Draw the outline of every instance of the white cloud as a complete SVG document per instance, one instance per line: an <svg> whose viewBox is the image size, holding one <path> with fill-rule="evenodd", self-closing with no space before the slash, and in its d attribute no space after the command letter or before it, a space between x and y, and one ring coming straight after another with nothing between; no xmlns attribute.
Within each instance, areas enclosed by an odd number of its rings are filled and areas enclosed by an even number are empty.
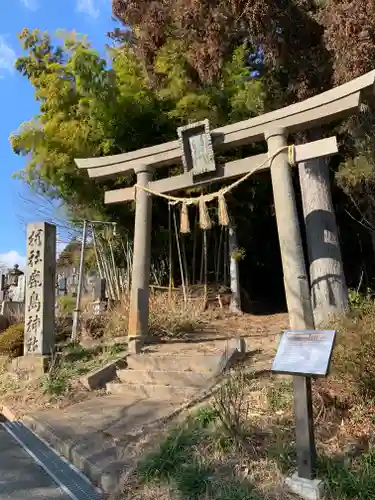
<svg viewBox="0 0 375 500"><path fill-rule="evenodd" d="M21 269L24 269L26 265L26 257L21 255L16 251L12 250L6 253L0 254L0 269L6 270L6 269L14 267L15 263L19 265Z"/></svg>
<svg viewBox="0 0 375 500"><path fill-rule="evenodd" d="M4 35L0 35L0 72L4 71L12 73L14 70L14 63L16 59L16 53L10 45L6 43Z"/></svg>
<svg viewBox="0 0 375 500"><path fill-rule="evenodd" d="M34 11L38 10L39 6L38 0L20 0L23 5L29 10Z"/></svg>
<svg viewBox="0 0 375 500"><path fill-rule="evenodd" d="M98 18L100 12L98 7L95 4L95 0L77 0L77 11L81 13L87 14L89 16L94 19Z"/></svg>

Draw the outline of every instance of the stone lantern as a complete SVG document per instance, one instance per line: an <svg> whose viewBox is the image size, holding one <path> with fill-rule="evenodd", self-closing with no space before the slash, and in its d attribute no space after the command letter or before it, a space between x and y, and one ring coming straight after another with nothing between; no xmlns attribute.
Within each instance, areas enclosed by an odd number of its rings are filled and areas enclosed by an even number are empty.
<svg viewBox="0 0 375 500"><path fill-rule="evenodd" d="M10 301L14 300L13 293L18 288L19 282L19 278L25 274L19 269L19 265L16 264L13 268L8 270L7 274L2 275L1 285L2 296L2 300L6 301Z"/></svg>
<svg viewBox="0 0 375 500"><path fill-rule="evenodd" d="M9 269L7 276L7 285L17 287L18 285L19 277L23 275L24 273L19 269L19 265L17 264L16 264L13 269Z"/></svg>

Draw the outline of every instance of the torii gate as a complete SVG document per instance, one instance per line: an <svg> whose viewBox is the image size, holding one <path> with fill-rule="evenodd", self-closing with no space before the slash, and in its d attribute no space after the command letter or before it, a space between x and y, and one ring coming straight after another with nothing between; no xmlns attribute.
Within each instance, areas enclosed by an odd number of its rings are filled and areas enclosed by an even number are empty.
<svg viewBox="0 0 375 500"><path fill-rule="evenodd" d="M90 178L108 178L134 171L137 176L137 185L142 189L125 188L105 192L105 203L119 203L136 200L131 301L128 330L129 340L134 339L141 343L148 334L150 257L151 241L152 195L141 188L147 188L156 193L169 193L195 186L207 184L241 176L255 169L270 167L285 286L286 297L291 327L296 329L314 326L309 305L310 297L298 218L286 146L288 134L298 132L338 120L356 112L362 100L373 94L375 70L350 82L306 100L263 115L219 128L209 132L207 121L183 127L179 130L180 139L151 147L112 156L75 160L80 169L87 169ZM214 152L265 140L268 145L268 156L263 154L229 162L216 168L213 157ZM338 150L335 136L294 147L294 164L315 158L334 155ZM153 170L160 167L174 165L180 163L183 156L185 170L183 174L152 181ZM199 167L189 145L194 138L201 140L206 156L203 168ZM276 151L277 155L272 161L266 162ZM301 282L305 291L301 300Z"/></svg>
<svg viewBox="0 0 375 500"><path fill-rule="evenodd" d="M290 166L316 158L329 156L338 152L336 137L287 148L287 135L341 119L358 110L360 102L374 95L375 70L348 83L301 102L266 114L217 129L209 133L207 122L202 122L179 129L180 141L174 141L114 156L75 160L79 168L88 169L90 178L102 178L120 175L132 171L137 174L137 189L131 188L113 190L105 193L105 203L117 203L136 200L131 298L128 331L129 349L137 353L148 333L150 256L151 244L152 192L161 194L240 176L256 169L270 168L283 270L285 291L291 330L307 330L314 329L309 287ZM313 479L316 455L314 439L310 377L294 376L294 409L296 417L296 431L298 476L304 478ZM214 150L227 149L263 140L267 141L268 155L263 154L229 162L216 169L213 156ZM152 182L152 173L155 168L174 165L181 161L182 155L185 173ZM293 152L293 159L287 154Z"/></svg>

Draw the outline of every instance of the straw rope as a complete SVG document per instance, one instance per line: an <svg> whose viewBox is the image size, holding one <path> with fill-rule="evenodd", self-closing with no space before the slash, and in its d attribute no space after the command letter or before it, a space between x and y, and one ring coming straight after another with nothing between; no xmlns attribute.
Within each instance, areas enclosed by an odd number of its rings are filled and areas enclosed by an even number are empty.
<svg viewBox="0 0 375 500"><path fill-rule="evenodd" d="M280 148L270 156L261 164L254 168L231 184L221 189L216 192L203 195L202 194L196 197L178 197L171 195L157 192L147 187L136 184L134 187L135 190L140 189L152 195L166 199L172 205L181 204L180 233L190 233L190 228L188 210L189 205L199 205L199 221L201 229L210 229L212 225L208 210L207 204L213 200L218 199L218 217L220 226L229 226L229 216L225 196L228 193L245 181L253 174L264 167L268 163L271 165L275 157L286 149L288 153L288 161L291 166L296 165L295 148L294 144Z"/></svg>

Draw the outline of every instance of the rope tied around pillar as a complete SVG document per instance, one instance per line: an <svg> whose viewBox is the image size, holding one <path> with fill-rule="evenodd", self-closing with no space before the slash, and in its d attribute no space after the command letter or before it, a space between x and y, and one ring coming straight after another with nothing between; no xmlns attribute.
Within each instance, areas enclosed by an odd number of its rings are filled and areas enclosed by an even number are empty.
<svg viewBox="0 0 375 500"><path fill-rule="evenodd" d="M243 176L228 186L216 192L194 197L178 197L154 191L147 187L136 184L134 187L135 190L140 189L152 195L167 199L170 205L181 204L180 213L180 232L184 234L190 233L190 226L188 208L191 205L198 205L199 209L199 222L201 229L206 230L212 228L212 223L207 205L210 202L216 199L218 200L218 221L220 226L228 226L230 221L226 200L225 196L236 187L248 179L253 174L264 167L268 162L271 167L273 159L279 154L287 149L288 159L288 163L292 166L296 166L296 153L294 145L290 145L281 148L274 153L261 164L251 170Z"/></svg>

